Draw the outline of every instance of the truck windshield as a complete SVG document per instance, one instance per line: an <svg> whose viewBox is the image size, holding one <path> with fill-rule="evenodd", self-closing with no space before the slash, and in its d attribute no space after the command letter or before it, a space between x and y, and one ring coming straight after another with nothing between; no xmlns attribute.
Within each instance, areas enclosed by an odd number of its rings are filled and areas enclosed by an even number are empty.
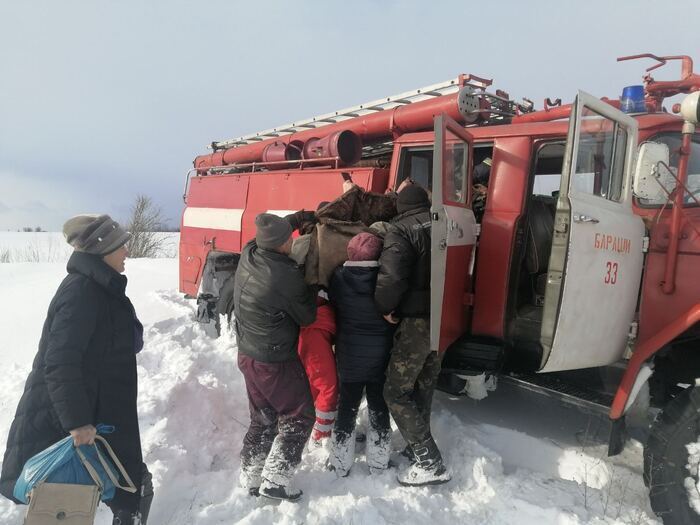
<svg viewBox="0 0 700 525"><path fill-rule="evenodd" d="M687 189L696 199L700 200L700 133L693 136L691 148L691 154L689 162L688 171ZM663 133L651 139L656 142L660 142L665 144L669 147L670 157L670 166L674 171L678 169L679 153L682 139L680 133ZM646 207L658 207L662 205L658 201L652 202L645 199L638 199L640 204ZM684 197L685 205L688 207L698 206L695 200L686 192ZM667 207L671 204L667 202Z"/></svg>

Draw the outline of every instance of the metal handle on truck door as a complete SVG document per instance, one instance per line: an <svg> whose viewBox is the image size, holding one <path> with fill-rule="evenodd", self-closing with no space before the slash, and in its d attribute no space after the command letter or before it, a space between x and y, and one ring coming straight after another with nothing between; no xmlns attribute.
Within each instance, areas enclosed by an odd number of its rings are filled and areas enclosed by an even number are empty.
<svg viewBox="0 0 700 525"><path fill-rule="evenodd" d="M574 222L581 223L591 223L595 224L601 222L597 219L586 215L581 214L581 215L578 214L573 217Z"/></svg>

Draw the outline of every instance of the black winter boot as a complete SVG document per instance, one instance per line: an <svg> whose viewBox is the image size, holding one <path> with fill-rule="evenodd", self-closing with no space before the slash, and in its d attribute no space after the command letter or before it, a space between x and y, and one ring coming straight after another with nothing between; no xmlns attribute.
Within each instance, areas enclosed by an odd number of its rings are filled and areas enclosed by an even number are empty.
<svg viewBox="0 0 700 525"><path fill-rule="evenodd" d="M302 491L297 489L296 490L285 486L276 484L265 480L259 489L260 496L275 500L284 500L292 502L298 501L301 497L303 493Z"/></svg>
<svg viewBox="0 0 700 525"><path fill-rule="evenodd" d="M450 481L451 475L443 463L441 455L432 437L430 437L423 442L412 445L412 449L415 454L416 462L406 470L397 476L397 480L401 485L410 486L437 485Z"/></svg>
<svg viewBox="0 0 700 525"><path fill-rule="evenodd" d="M141 513L137 511L138 512L133 513L129 511L121 510L114 512L114 515L112 525L141 525L146 523L141 520Z"/></svg>
<svg viewBox="0 0 700 525"><path fill-rule="evenodd" d="M139 504L139 510L140 520L138 523L141 525L146 525L154 496L152 477L144 462L143 467L143 473L141 491L141 496Z"/></svg>
<svg viewBox="0 0 700 525"><path fill-rule="evenodd" d="M400 455L406 458L412 466L416 461L415 455L413 452L410 445L407 444L405 448L400 452Z"/></svg>

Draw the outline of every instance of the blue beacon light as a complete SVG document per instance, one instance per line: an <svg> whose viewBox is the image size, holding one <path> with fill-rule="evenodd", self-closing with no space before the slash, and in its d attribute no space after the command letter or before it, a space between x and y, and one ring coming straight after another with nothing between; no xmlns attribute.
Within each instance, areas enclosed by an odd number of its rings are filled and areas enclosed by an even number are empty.
<svg viewBox="0 0 700 525"><path fill-rule="evenodd" d="M646 107L644 99L644 89L642 85L631 85L623 88L622 95L620 99L621 105L621 110L626 113L642 113L646 112Z"/></svg>

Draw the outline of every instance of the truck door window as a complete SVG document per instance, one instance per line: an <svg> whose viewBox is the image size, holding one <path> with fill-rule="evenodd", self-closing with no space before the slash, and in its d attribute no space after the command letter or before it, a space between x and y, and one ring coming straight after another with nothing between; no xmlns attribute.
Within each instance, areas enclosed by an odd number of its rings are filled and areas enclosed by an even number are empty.
<svg viewBox="0 0 700 525"><path fill-rule="evenodd" d="M425 147L406 148L402 148L399 166L399 171L396 184L397 187L404 179L409 178L422 187L428 190L432 190L433 156L433 150L432 146L423 146Z"/></svg>
<svg viewBox="0 0 700 525"><path fill-rule="evenodd" d="M464 142L455 140L450 140L450 133L448 133L446 143L445 167L446 179L444 187L443 196L445 202L463 204L466 200L468 193L468 188L466 188L468 159L465 153L465 146Z"/></svg>
<svg viewBox="0 0 700 525"><path fill-rule="evenodd" d="M533 195L543 195L549 197L555 197L560 189L561 179L561 174L565 147L565 143L549 143L540 147L537 151L535 166L533 189Z"/></svg>
<svg viewBox="0 0 700 525"><path fill-rule="evenodd" d="M395 188L399 186L402 181L409 178L427 190L432 191L433 157L433 146L419 146L417 147L406 147L401 149L397 178ZM444 198L452 202L464 203L467 196L464 186L467 176L468 159L464 154L463 145L459 144L452 148L447 143L448 148L446 161L452 163L453 180L446 181ZM474 147L474 167L492 154L493 144L480 144Z"/></svg>
<svg viewBox="0 0 700 525"><path fill-rule="evenodd" d="M586 115L582 121L576 167L572 175L571 191L578 193L586 193L617 202L621 200L624 175L624 165L627 140L627 131L616 123L588 109Z"/></svg>

